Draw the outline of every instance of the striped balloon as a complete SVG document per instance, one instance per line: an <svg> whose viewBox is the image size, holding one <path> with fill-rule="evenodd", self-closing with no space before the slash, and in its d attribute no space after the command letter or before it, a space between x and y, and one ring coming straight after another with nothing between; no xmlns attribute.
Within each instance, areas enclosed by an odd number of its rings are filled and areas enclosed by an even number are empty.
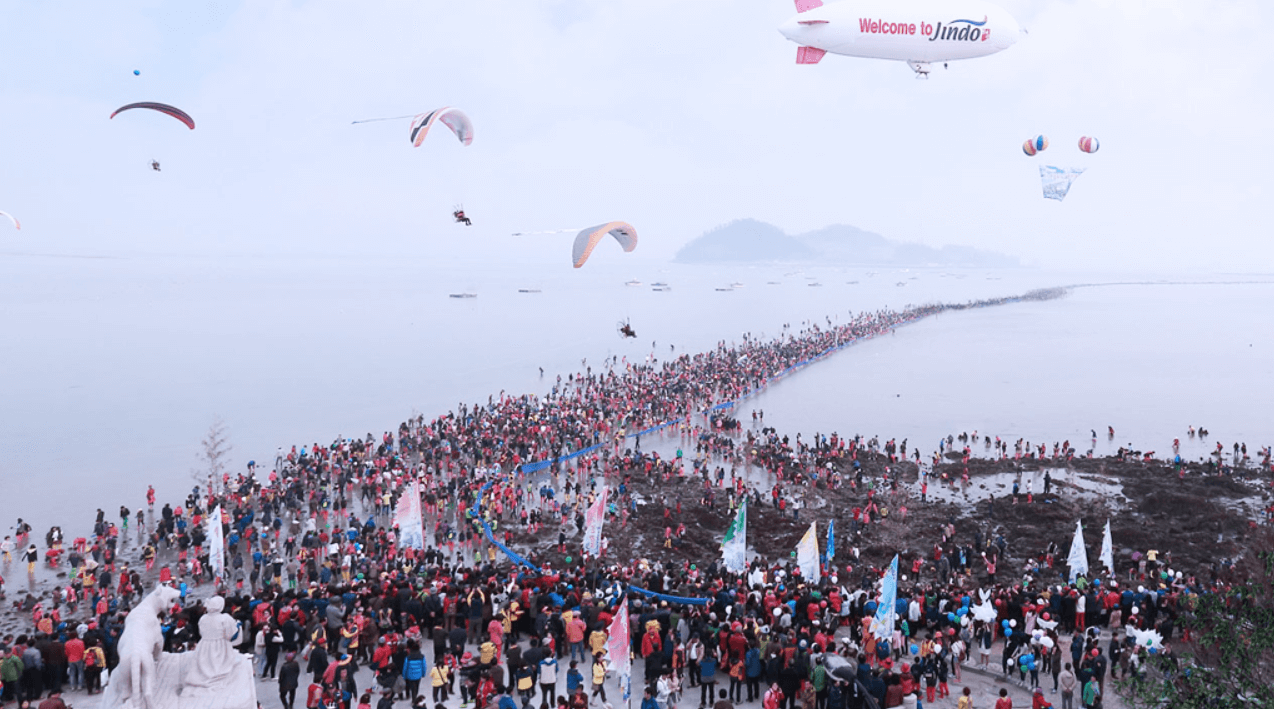
<svg viewBox="0 0 1274 709"><path fill-rule="evenodd" d="M1038 152L1045 150L1048 146L1048 140L1046 136L1040 135L1026 141L1023 146L1024 153L1029 156L1033 156Z"/></svg>
<svg viewBox="0 0 1274 709"><path fill-rule="evenodd" d="M1094 153L1098 151L1099 147L1099 143L1098 139L1094 137L1084 136L1079 139L1078 145L1081 151L1088 153Z"/></svg>

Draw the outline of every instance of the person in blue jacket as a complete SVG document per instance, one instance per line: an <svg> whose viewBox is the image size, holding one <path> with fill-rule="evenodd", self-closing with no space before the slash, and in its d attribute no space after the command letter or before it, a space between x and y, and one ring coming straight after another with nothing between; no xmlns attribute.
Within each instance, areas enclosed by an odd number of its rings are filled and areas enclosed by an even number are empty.
<svg viewBox="0 0 1274 709"><path fill-rule="evenodd" d="M408 642L408 654L404 661L401 674L405 682L410 699L414 703L419 693L420 682L427 672L427 663L421 651L419 643L413 640Z"/></svg>
<svg viewBox="0 0 1274 709"><path fill-rule="evenodd" d="M715 698L715 692L716 681L715 676L717 669L717 658L715 648L706 647L703 658L699 661L700 673L700 682L701 692L700 709L706 709L711 706Z"/></svg>

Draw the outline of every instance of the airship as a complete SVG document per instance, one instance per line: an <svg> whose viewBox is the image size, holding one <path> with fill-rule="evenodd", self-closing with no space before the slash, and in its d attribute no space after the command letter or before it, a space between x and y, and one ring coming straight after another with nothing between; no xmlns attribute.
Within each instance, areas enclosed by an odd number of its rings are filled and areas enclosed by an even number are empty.
<svg viewBox="0 0 1274 709"><path fill-rule="evenodd" d="M816 64L828 53L864 58L905 61L921 79L928 76L932 64L986 56L1000 52L1016 43L1022 31L1012 16L1002 9L982 0L842 0L825 4L820 0L795 0L797 15L779 27L780 34L799 45L796 62L800 64Z"/></svg>

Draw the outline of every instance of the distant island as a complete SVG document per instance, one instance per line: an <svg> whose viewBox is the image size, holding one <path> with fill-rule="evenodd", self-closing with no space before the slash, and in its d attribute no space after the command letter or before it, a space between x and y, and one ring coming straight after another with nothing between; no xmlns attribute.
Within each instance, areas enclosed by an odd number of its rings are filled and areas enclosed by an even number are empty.
<svg viewBox="0 0 1274 709"><path fill-rule="evenodd" d="M899 242L847 225L834 225L796 236L788 235L776 226L752 219L741 219L720 226L705 233L679 250L674 259L678 263L703 264L778 261L899 266L1010 267L1019 266L1018 258L999 253L966 247L949 245L937 248L920 244Z"/></svg>

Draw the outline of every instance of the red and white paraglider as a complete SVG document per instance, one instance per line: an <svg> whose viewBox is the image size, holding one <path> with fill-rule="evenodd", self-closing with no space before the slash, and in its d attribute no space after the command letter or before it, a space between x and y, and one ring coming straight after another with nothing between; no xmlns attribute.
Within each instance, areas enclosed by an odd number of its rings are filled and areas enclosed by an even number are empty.
<svg viewBox="0 0 1274 709"><path fill-rule="evenodd" d="M135 109L146 109L158 112L169 116L176 119L187 126L190 130L195 130L195 122L188 114L180 109L170 105L156 102L139 102L125 105L115 110L110 117L112 119L121 113Z"/></svg>
<svg viewBox="0 0 1274 709"><path fill-rule="evenodd" d="M460 142L467 146L472 143L474 134L473 125L468 116L458 109L447 107L416 115L413 119L410 131L410 139L414 147L420 147L434 123L439 121L450 128Z"/></svg>

